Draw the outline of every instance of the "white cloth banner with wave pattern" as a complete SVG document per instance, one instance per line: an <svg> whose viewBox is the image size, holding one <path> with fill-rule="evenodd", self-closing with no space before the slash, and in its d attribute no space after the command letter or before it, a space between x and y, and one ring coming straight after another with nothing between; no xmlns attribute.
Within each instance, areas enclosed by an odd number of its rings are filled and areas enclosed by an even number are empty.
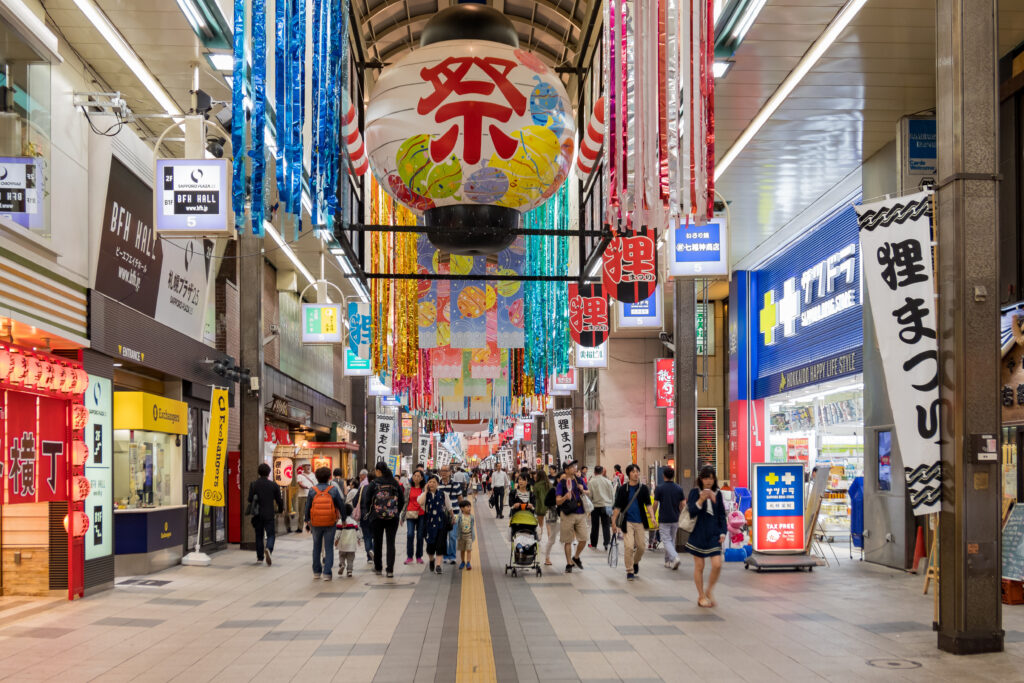
<svg viewBox="0 0 1024 683"><path fill-rule="evenodd" d="M940 425L938 358L936 331L934 272L931 254L932 197L929 191L858 206L863 275L869 297L899 448L905 470L908 492L915 516L939 512L941 500Z"/></svg>

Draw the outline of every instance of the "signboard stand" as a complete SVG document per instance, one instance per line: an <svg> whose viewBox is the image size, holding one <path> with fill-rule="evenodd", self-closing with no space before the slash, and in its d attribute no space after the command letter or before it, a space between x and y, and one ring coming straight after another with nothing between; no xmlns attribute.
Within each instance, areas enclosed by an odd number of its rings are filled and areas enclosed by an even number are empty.
<svg viewBox="0 0 1024 683"><path fill-rule="evenodd" d="M185 555L181 560L181 564L185 566L199 566L203 567L210 566L212 561L209 555L200 551L202 539L202 524L203 520L202 507L203 503L200 499L200 513L197 517L197 529L195 550ZM204 462L204 480L207 468L214 466L210 461L210 450L208 447ZM220 387L213 387L214 390L221 389L227 393L228 389ZM211 433L214 428L211 420Z"/></svg>
<svg viewBox="0 0 1024 683"><path fill-rule="evenodd" d="M787 569L812 571L815 566L822 566L823 560L810 556L805 534L804 495L803 484L804 466L799 464L758 463L753 466L754 516L753 514L755 552L744 560L744 569L753 568L757 571Z"/></svg>

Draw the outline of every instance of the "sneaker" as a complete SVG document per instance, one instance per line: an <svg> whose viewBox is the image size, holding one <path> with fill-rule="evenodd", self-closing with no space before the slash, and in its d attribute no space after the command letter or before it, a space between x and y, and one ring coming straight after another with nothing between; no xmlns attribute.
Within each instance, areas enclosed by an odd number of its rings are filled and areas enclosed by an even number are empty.
<svg viewBox="0 0 1024 683"><path fill-rule="evenodd" d="M635 577L634 573L627 572L626 577L627 581L634 581Z"/></svg>
<svg viewBox="0 0 1024 683"><path fill-rule="evenodd" d="M573 564L567 564L565 568L565 573L568 574L572 573L573 568Z"/></svg>
<svg viewBox="0 0 1024 683"><path fill-rule="evenodd" d="M332 581L332 575L330 574L325 574L321 577L323 581L328 582Z"/></svg>
<svg viewBox="0 0 1024 683"><path fill-rule="evenodd" d="M466 562L466 568L467 570L471 570L472 568L471 563Z"/></svg>
<svg viewBox="0 0 1024 683"><path fill-rule="evenodd" d="M465 569L466 565L466 563L465 562L461 562L458 567L460 570Z"/></svg>
<svg viewBox="0 0 1024 683"><path fill-rule="evenodd" d="M581 570L583 570L583 565L581 559L577 557L573 557L573 563Z"/></svg>
<svg viewBox="0 0 1024 683"><path fill-rule="evenodd" d="M664 566L668 569L673 569L673 563L669 561L665 561Z"/></svg>
<svg viewBox="0 0 1024 683"><path fill-rule="evenodd" d="M260 565L264 564L264 561L259 559L257 559L255 563L256 565Z"/></svg>
<svg viewBox="0 0 1024 683"><path fill-rule="evenodd" d="M264 558L267 566L271 566L272 564L271 550L267 549L265 551L265 558Z"/></svg>
<svg viewBox="0 0 1024 683"><path fill-rule="evenodd" d="M442 573L442 568L439 564L434 570L436 574L441 575Z"/></svg>
<svg viewBox="0 0 1024 683"><path fill-rule="evenodd" d="M409 565L413 563L415 561L411 558L408 558L404 563L405 565Z"/></svg>
<svg viewBox="0 0 1024 683"><path fill-rule="evenodd" d="M422 558L416 558L416 563L421 565L424 563Z"/></svg>
<svg viewBox="0 0 1024 683"><path fill-rule="evenodd" d="M314 573L312 578L314 579L312 580L320 580L321 578L321 574L317 573Z"/></svg>
<svg viewBox="0 0 1024 683"><path fill-rule="evenodd" d="M638 564L634 564L633 567L633 572L635 575L639 573L639 566Z"/></svg>
<svg viewBox="0 0 1024 683"><path fill-rule="evenodd" d="M374 574L379 576L382 574L382 570L378 569L374 569Z"/></svg>
<svg viewBox="0 0 1024 683"><path fill-rule="evenodd" d="M386 573L386 578L393 578L394 576L394 574L392 570L388 570Z"/></svg>
<svg viewBox="0 0 1024 683"><path fill-rule="evenodd" d="M351 570L346 573L347 578L352 578L353 576L353 574Z"/></svg>
<svg viewBox="0 0 1024 683"><path fill-rule="evenodd" d="M368 552L368 556L371 561L372 561L374 557L374 553L372 549Z"/></svg>
<svg viewBox="0 0 1024 683"><path fill-rule="evenodd" d="M680 564L680 559L677 558L672 562L671 567L672 570L676 570L679 568Z"/></svg>

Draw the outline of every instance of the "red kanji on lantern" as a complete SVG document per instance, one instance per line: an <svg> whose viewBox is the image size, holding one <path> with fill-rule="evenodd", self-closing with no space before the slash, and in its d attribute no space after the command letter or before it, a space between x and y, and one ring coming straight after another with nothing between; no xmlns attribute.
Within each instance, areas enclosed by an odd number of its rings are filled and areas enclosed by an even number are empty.
<svg viewBox="0 0 1024 683"><path fill-rule="evenodd" d="M463 159L468 165L480 162L484 119L493 119L506 124L514 113L521 116L526 112L527 99L507 77L518 64L514 61L493 57L468 57L449 57L435 66L420 70L421 77L433 85L434 92L418 101L417 114L425 115L435 111L434 120L439 123L456 118L463 119ZM452 153L459 136L459 124L455 124L440 137L430 143L430 153L433 161L440 162ZM518 148L519 140L509 136L492 123L487 129L497 154L504 159L512 158ZM461 99L446 103L450 95L465 96L490 96L497 88L507 104L485 99ZM473 66L485 74L490 80L466 79Z"/></svg>
<svg viewBox="0 0 1024 683"><path fill-rule="evenodd" d="M637 303L651 297L657 284L657 250L654 231L644 227L636 231L625 231L618 234L610 241L602 257L603 271L603 282L610 295L623 303Z"/></svg>
<svg viewBox="0 0 1024 683"><path fill-rule="evenodd" d="M602 284L588 284L580 285L573 283L568 286L570 331L574 341L584 347L596 347L605 341L609 333L608 304Z"/></svg>

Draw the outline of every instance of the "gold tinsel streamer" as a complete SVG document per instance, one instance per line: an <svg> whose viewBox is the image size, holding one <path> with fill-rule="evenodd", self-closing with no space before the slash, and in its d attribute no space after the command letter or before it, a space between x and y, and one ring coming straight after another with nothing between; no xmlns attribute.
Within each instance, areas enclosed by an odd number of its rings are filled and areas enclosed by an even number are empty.
<svg viewBox="0 0 1024 683"><path fill-rule="evenodd" d="M383 279L373 279L370 284L371 306L371 346L372 368L374 374L379 375L388 371L390 366L389 341L391 323L392 293L393 281ZM391 272L393 254L392 239L393 233L373 232L370 236L371 266L372 272ZM370 205L371 223L381 225L391 225L393 200L380 187L375 180L371 179Z"/></svg>
<svg viewBox="0 0 1024 683"><path fill-rule="evenodd" d="M395 335L393 356L395 378L414 379L418 372L419 354L418 323L418 279L402 279L395 282L394 309ZM417 268L417 233L394 233L395 241L395 267L393 272L404 274L414 274ZM416 217L404 206L396 205L395 219L396 225L416 225Z"/></svg>

